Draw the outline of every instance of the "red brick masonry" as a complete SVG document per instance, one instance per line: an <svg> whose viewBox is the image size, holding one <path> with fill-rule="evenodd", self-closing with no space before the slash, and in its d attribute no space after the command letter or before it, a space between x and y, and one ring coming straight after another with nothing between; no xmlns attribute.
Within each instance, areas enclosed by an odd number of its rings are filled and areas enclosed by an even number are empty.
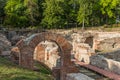
<svg viewBox="0 0 120 80"><path fill-rule="evenodd" d="M19 65L23 67L28 68L33 70L34 69L33 65L34 67L33 63L34 64L33 56L35 48L39 43L45 40L52 41L54 42L59 46L61 54L60 57L61 55L61 64L60 68L53 68L54 70L52 71L56 73L52 73L57 75L57 72L60 77L60 80L66 80L65 77L66 79L66 74L69 73L73 73L78 72L78 70L75 66L71 61L71 55L72 45L63 37L61 35L55 34L48 32L43 32L41 33L35 34L31 36L30 37L25 39L18 42L17 45L20 51L19 61Z"/></svg>

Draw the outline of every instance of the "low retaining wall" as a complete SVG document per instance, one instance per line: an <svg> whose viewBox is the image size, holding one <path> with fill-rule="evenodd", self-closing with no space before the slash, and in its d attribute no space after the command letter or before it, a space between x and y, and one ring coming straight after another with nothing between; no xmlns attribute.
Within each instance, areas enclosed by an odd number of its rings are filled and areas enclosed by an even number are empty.
<svg viewBox="0 0 120 80"><path fill-rule="evenodd" d="M92 65L93 65L103 69L106 70L119 74L120 74L120 62L112 60L112 59L105 58L104 56L100 55L94 55L96 56L92 56L90 59L91 66Z"/></svg>
<svg viewBox="0 0 120 80"><path fill-rule="evenodd" d="M72 74L67 74L67 79L65 80L96 80L94 79L93 79L83 74L79 73L70 73Z"/></svg>

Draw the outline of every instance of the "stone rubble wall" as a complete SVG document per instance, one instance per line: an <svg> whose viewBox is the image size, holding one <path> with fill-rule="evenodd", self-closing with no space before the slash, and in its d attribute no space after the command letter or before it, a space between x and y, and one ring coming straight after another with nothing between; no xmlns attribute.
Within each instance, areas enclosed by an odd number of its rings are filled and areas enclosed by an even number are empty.
<svg viewBox="0 0 120 80"><path fill-rule="evenodd" d="M96 56L92 56L90 59L91 66L92 65L93 65L103 69L106 70L119 74L120 74L120 62L112 60L112 59L105 58L104 56L100 55L94 55Z"/></svg>
<svg viewBox="0 0 120 80"><path fill-rule="evenodd" d="M112 44L112 42L109 44L108 42L102 43L107 39L117 38L115 37L119 38L120 37L120 33L118 32L104 32L90 31L86 31L82 33L81 31L76 31L75 33L75 30L71 30L57 31L54 32L54 29L53 31L54 33L58 32L57 33L62 35L63 36L72 44L73 40L74 41L82 43L86 43L85 40L86 42L86 37L87 38L93 36L93 43L89 42L88 40L89 43L86 44L89 44L91 46L93 44L92 48L95 50L100 50L101 52L101 49L102 49L106 49L106 45L109 46L109 45L111 46L110 51L112 47L113 42ZM33 34L33 32L27 31L26 32L24 31L18 32L20 31L16 32L18 31L9 31L7 35L7 36L9 39L10 41L11 39L11 44L14 45L20 40L25 38ZM114 46L114 49L118 48L118 44L115 48ZM103 48L101 47L105 47Z"/></svg>
<svg viewBox="0 0 120 80"><path fill-rule="evenodd" d="M120 38L120 33L118 32L96 32L92 33L97 35L94 36L93 45L93 49L95 50L102 51L106 51L118 49L118 47L116 46L117 47L113 47L114 43L117 43L117 45L119 44ZM116 42L117 40L118 42L118 43ZM116 38L117 38L117 39L116 40Z"/></svg>
<svg viewBox="0 0 120 80"><path fill-rule="evenodd" d="M109 59L114 59L112 60L119 61L120 63L120 49L116 50L111 52L101 53L103 56Z"/></svg>
<svg viewBox="0 0 120 80"><path fill-rule="evenodd" d="M110 52L111 51L118 50L120 47L120 37L114 37L116 38L111 38L100 41L97 48L99 51Z"/></svg>
<svg viewBox="0 0 120 80"><path fill-rule="evenodd" d="M4 36L6 35L0 34L0 50L4 51L9 50L10 50L11 45L11 41L10 43L7 38Z"/></svg>
<svg viewBox="0 0 120 80"><path fill-rule="evenodd" d="M97 38L96 36L97 40L101 41L109 38L111 38L120 37L120 33L118 32L95 32L97 35L96 34Z"/></svg>
<svg viewBox="0 0 120 80"><path fill-rule="evenodd" d="M120 44L119 46L120 42L120 33L118 32L99 32L95 31L97 32L91 31L87 31L89 32L80 33L76 32L78 33L72 33L70 37L71 37L72 41L72 42L85 43L90 45L88 46L92 46L90 47L94 49L93 50L103 51L107 51L105 52L112 50L110 51L117 50L119 47L120 49Z"/></svg>
<svg viewBox="0 0 120 80"><path fill-rule="evenodd" d="M84 61L84 62L89 64L90 60L89 57L94 54L96 53L94 51L88 44L82 43L73 42L73 53L75 58L80 61Z"/></svg>
<svg viewBox="0 0 120 80"><path fill-rule="evenodd" d="M27 37L23 36L16 35L11 38L11 42L12 46L15 46L17 42L21 40L26 38Z"/></svg>
<svg viewBox="0 0 120 80"><path fill-rule="evenodd" d="M94 79L93 79L83 74L79 73L70 73L72 74L67 74L67 78L66 76L67 79L65 80L96 80Z"/></svg>
<svg viewBox="0 0 120 80"><path fill-rule="evenodd" d="M73 52L72 53L77 60L82 61L89 64L90 60L89 59L90 56L95 54L95 52L92 48L90 44L91 44L92 41L86 41L87 39L87 37L89 37L93 36L91 33L87 32L83 33L84 34L80 33L74 33L71 35L73 48ZM87 42L89 43L86 43Z"/></svg>

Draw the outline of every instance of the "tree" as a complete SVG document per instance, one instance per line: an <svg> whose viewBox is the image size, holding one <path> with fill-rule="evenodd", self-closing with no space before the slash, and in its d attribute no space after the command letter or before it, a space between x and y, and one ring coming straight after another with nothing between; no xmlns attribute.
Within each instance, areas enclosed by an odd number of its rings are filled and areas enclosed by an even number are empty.
<svg viewBox="0 0 120 80"><path fill-rule="evenodd" d="M115 23L116 17L116 13L117 9L116 11L118 4L119 6L120 0L100 0L100 4L101 8L100 8L102 12L103 16L105 16L106 22L105 20L106 24L111 24Z"/></svg>
<svg viewBox="0 0 120 80"><path fill-rule="evenodd" d="M43 17L44 15L44 17L42 21L43 26L47 26L47 28L60 28L65 24L64 21L64 11L62 5L64 2L64 0L45 0L44 4L43 2L44 8Z"/></svg>
<svg viewBox="0 0 120 80"><path fill-rule="evenodd" d="M28 18L30 20L30 24L33 25L34 25L34 24L36 21L36 19L39 15L39 11L38 0L24 0L24 6L26 7L25 14Z"/></svg>
<svg viewBox="0 0 120 80"><path fill-rule="evenodd" d="M15 27L27 27L31 25L33 26L37 20L36 19L39 15L38 2L37 1L39 0L8 0L6 5L5 8L6 18L5 23L9 25L11 25Z"/></svg>
<svg viewBox="0 0 120 80"><path fill-rule="evenodd" d="M100 0L101 10L103 14L106 14L110 17L115 17L115 10L118 4L119 4L119 0Z"/></svg>
<svg viewBox="0 0 120 80"><path fill-rule="evenodd" d="M8 0L5 7L5 11L6 15L5 24L10 25L12 25L14 27L24 27L28 25L26 24L28 21L27 17L26 17L24 12L25 10L25 6L24 8L22 0Z"/></svg>
<svg viewBox="0 0 120 80"><path fill-rule="evenodd" d="M85 23L88 24L89 23L89 19L88 16L92 14L92 2L89 0L79 0L79 5L80 5L77 18L78 23L81 24L82 22L83 26L82 24L82 30L84 27Z"/></svg>
<svg viewBox="0 0 120 80"><path fill-rule="evenodd" d="M73 23L71 24L76 23L77 26L77 14L79 9L79 5L78 0L65 0L64 3L63 7L64 11L64 13L66 21L67 24L71 23Z"/></svg>
<svg viewBox="0 0 120 80"><path fill-rule="evenodd" d="M5 16L4 8L6 3L6 0L0 0L0 21L2 24L3 20L3 19Z"/></svg>
<svg viewBox="0 0 120 80"><path fill-rule="evenodd" d="M120 23L120 3L118 6L117 4L116 11L116 23ZM120 1L119 0L119 2L120 2Z"/></svg>
<svg viewBox="0 0 120 80"><path fill-rule="evenodd" d="M93 14L89 15L89 26L97 26L101 25L102 21L102 17L103 19L102 15L103 16L101 11L100 10L100 3L99 5L100 1L101 0L90 0L91 2L91 7L92 13Z"/></svg>

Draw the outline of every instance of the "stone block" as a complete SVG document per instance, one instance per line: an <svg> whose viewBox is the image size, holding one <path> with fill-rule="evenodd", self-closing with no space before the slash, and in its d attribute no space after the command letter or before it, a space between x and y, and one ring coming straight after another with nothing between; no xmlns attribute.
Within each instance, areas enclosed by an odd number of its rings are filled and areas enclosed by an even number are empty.
<svg viewBox="0 0 120 80"><path fill-rule="evenodd" d="M83 74L79 73L69 73L71 74L67 74L66 80L96 80L94 79L93 79Z"/></svg>
<svg viewBox="0 0 120 80"><path fill-rule="evenodd" d="M117 74L120 74L120 62L112 60L112 59L105 58L104 56L96 55L97 56L92 56L90 59L91 62L89 62L93 65L103 69L106 70L113 72Z"/></svg>

